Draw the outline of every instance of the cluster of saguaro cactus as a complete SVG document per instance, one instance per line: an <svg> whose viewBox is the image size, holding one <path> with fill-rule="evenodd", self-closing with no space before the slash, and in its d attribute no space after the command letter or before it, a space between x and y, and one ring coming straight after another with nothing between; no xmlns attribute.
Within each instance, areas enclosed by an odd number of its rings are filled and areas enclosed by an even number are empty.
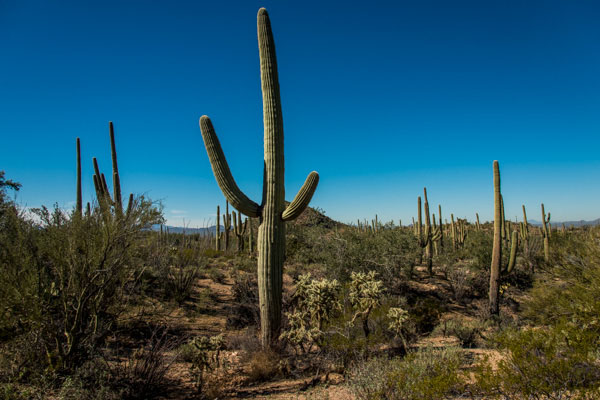
<svg viewBox="0 0 600 400"><path fill-rule="evenodd" d="M285 222L295 219L304 211L311 199L317 186L319 178L317 172L311 172L293 201L286 208L285 201L283 131L283 122L274 42L268 12L262 7L258 12L257 23L263 104L264 138L264 164L263 197L260 205L248 198L238 187L231 173L210 119L206 116L200 117L200 126L203 138L216 180L228 201L239 211L252 218L259 218L260 224L258 232L258 272L259 302L261 318L261 340L264 347L271 347L279 337L281 324L282 280L285 249Z"/></svg>
<svg viewBox="0 0 600 400"><path fill-rule="evenodd" d="M546 215L543 202L541 205L542 221L542 226L541 230L543 238L544 248L544 259L547 263L549 260L549 240L551 236L552 232L550 221L550 212Z"/></svg>
<svg viewBox="0 0 600 400"><path fill-rule="evenodd" d="M246 233L248 222L248 217L242 224L242 218L241 213L237 213L237 217L235 211L232 211L233 231L237 239L237 250L240 254L244 249L244 237Z"/></svg>
<svg viewBox="0 0 600 400"><path fill-rule="evenodd" d="M101 211L106 218L113 214L119 217L123 215L123 210L121 194L120 178L118 170L118 166L113 123L109 121L109 131L111 147L112 168L113 172L112 176L113 180L113 196L111 196L104 174L100 172L97 160L94 156L93 160L94 172L93 179L97 200ZM76 214L81 216L83 207L81 183L81 156L80 139L76 138L77 167L77 187ZM128 214L133 204L133 194L130 194L128 206L126 214ZM88 202L87 207L87 214L91 213L90 205Z"/></svg>
<svg viewBox="0 0 600 400"><path fill-rule="evenodd" d="M494 197L494 229L492 257L490 272L489 299L489 310L491 315L497 315L499 311L500 278L502 273L510 273L513 269L515 264L518 242L517 232L513 230L511 241L510 254L508 263L505 267L501 269L502 257L502 231L505 224L503 217L501 188L499 166L498 161L494 161L493 165Z"/></svg>
<svg viewBox="0 0 600 400"><path fill-rule="evenodd" d="M423 220L421 204L421 196L418 197L418 212L416 230L417 241L419 246L424 250L424 254L427 261L427 267L430 274L434 273L432 267L433 259L432 243L441 239L442 234L441 229L432 229L429 210L429 205L427 197L427 191L424 187L424 198L425 226L423 230ZM423 263L423 250L419 255L420 258L419 263ZM435 221L435 214L434 219Z"/></svg>

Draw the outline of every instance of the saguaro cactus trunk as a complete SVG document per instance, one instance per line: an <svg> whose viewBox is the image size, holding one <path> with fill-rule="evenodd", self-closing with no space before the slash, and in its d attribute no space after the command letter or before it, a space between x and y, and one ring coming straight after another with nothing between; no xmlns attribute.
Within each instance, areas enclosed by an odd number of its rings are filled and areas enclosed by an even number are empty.
<svg viewBox="0 0 600 400"><path fill-rule="evenodd" d="M500 267L502 256L502 230L503 220L502 216L501 191L499 167L498 161L494 161L493 166L494 198L494 226L493 245L491 267L490 274L489 297L489 308L490 314L495 315L499 314L499 291Z"/></svg>
<svg viewBox="0 0 600 400"><path fill-rule="evenodd" d="M77 215L82 216L83 203L82 202L82 186L81 155L80 142L80 138L76 138L76 157L77 161L76 166L77 175L76 180L76 211Z"/></svg>
<svg viewBox="0 0 600 400"><path fill-rule="evenodd" d="M258 278L261 321L261 340L264 347L273 346L278 339L281 325L282 277L285 248L285 221L293 220L300 215L307 206L317 186L319 177L315 171L311 172L293 201L285 208L284 167L283 126L275 50L270 20L266 9L260 8L257 18L263 105L264 137L264 165L263 198L260 205L249 199L238 187L231 173L210 119L206 116L200 117L200 127L207 152L217 181L225 196L234 208L252 218L259 218L258 241Z"/></svg>

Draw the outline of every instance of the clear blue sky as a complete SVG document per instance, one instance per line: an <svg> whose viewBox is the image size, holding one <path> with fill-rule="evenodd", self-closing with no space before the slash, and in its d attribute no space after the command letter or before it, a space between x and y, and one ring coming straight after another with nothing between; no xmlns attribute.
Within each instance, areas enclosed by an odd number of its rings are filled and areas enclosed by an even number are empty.
<svg viewBox="0 0 600 400"><path fill-rule="evenodd" d="M109 120L115 124L123 192L145 193L164 202L168 224L198 226L213 224L216 205L226 203L213 177L198 126L199 116L210 115L238 184L253 200L261 201L263 146L262 108L255 15L262 5L270 12L277 49L285 130L286 192L290 201L310 171L317 170L322 178L312 203L337 220L353 221L379 214L380 219L408 222L416 212L416 199L426 185L432 207L441 202L445 218L452 212L460 217L491 219L493 205L492 162L499 159L507 216L521 218L520 204L526 204L530 218L540 220L539 203L544 202L554 221L599 218L600 126L600 3L596 1L370 1L322 1L309 8L304 1L54 1L0 0L0 165L7 177L24 184L17 201L29 207L55 203L72 208L75 198L75 137L82 138L85 201L93 199L92 157L97 156L102 170L110 173Z"/></svg>

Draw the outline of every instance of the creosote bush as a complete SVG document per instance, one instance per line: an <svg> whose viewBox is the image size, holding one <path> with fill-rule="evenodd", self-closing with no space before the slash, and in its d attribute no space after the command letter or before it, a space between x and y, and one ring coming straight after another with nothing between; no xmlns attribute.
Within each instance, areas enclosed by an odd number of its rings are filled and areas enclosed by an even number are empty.
<svg viewBox="0 0 600 400"><path fill-rule="evenodd" d="M0 372L0 377L5 381L17 380L26 382L41 373L62 376L72 372L93 356L99 346L103 344L128 300L140 276L140 271L136 266L140 264L140 244L146 235L144 230L163 220L160 208L143 197L135 198L127 214L107 216L96 207L90 215L70 215L57 207L51 210L44 207L33 211L33 216L26 216L14 204L6 202L3 195L0 216L0 241L0 351L13 353L15 362Z"/></svg>
<svg viewBox="0 0 600 400"><path fill-rule="evenodd" d="M349 385L358 400L419 400L442 399L461 394L464 390L463 377L460 368L462 361L461 350L453 348L449 348L442 350L436 350L432 348L427 348L410 353L403 358L388 359L384 358L374 358L356 366L352 371Z"/></svg>

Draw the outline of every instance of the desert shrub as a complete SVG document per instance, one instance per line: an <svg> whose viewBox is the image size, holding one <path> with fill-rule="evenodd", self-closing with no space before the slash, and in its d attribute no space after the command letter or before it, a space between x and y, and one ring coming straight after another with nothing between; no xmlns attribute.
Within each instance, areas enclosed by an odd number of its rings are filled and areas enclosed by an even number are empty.
<svg viewBox="0 0 600 400"><path fill-rule="evenodd" d="M211 267L213 268L209 268L206 272L206 276L214 282L217 283L221 284L225 283L226 279L226 275L219 269L215 267Z"/></svg>
<svg viewBox="0 0 600 400"><path fill-rule="evenodd" d="M192 248L176 247L171 249L168 266L164 269L165 298L174 300L180 305L184 303L191 295L193 290L193 284L199 275L199 271L206 265L206 259L201 255L199 248Z"/></svg>
<svg viewBox="0 0 600 400"><path fill-rule="evenodd" d="M476 320L470 320L466 321L461 319L453 318L454 319L449 319L442 322L434 329L434 333L441 334L444 336L455 336L459 341L463 348L474 348L481 337L481 332L486 328L484 324Z"/></svg>
<svg viewBox="0 0 600 400"><path fill-rule="evenodd" d="M446 307L441 301L436 298L429 297L425 298L420 297L411 305L409 305L408 310L410 318L414 323L417 332L422 334L431 332L438 323L441 313L445 311Z"/></svg>
<svg viewBox="0 0 600 400"><path fill-rule="evenodd" d="M203 250L202 255L207 258L215 258L219 257L222 253L222 252L217 250L214 248L207 248Z"/></svg>
<svg viewBox="0 0 600 400"><path fill-rule="evenodd" d="M447 268L446 275L451 287L452 293L454 298L457 302L462 303L466 302L472 294L472 277L467 268L461 268L456 266L452 266Z"/></svg>
<svg viewBox="0 0 600 400"><path fill-rule="evenodd" d="M118 389L122 399L149 399L154 398L162 394L166 387L166 375L172 364L176 361L177 357L173 352L180 344L180 340L170 335L167 327L157 327L153 331L151 336L143 346L135 350L122 362L118 361L110 364L112 386Z"/></svg>
<svg viewBox="0 0 600 400"><path fill-rule="evenodd" d="M279 358L278 354L270 350L266 349L267 350L260 350L251 355L246 369L249 381L254 383L257 382L261 382L270 380L280 374L279 362Z"/></svg>
<svg viewBox="0 0 600 400"><path fill-rule="evenodd" d="M63 373L71 371L91 357L95 350L105 339L130 296L140 274L137 244L144 238L144 229L162 220L161 210L141 196L135 199L129 212L121 216L103 214L97 207L92 214L81 217L68 214L56 207L52 210L43 207L35 211L35 219L27 218L18 212L17 207L3 208L0 224L5 225L0 234L0 327L3 347L25 352L32 351L36 353L15 355L26 363L20 366L20 379L27 380L29 374L22 374L26 369L52 371ZM19 346L19 337L29 336L34 339L28 346Z"/></svg>
<svg viewBox="0 0 600 400"><path fill-rule="evenodd" d="M484 360L478 367L475 375L479 391L484 395L501 395L507 398L562 399L575 398L588 398L589 393L598 393L600 386L600 370L597 364L597 337L573 327L565 325L557 325L551 328L541 328L517 330L509 329L498 334L493 340L506 356L498 362L497 368L493 368L489 360Z"/></svg>
<svg viewBox="0 0 600 400"><path fill-rule="evenodd" d="M531 293L531 298L524 306L525 316L534 323L544 325L553 325L565 322L586 332L594 333L600 338L600 298L598 294L600 290L600 230L596 228L578 237L574 235L562 241L562 247L553 250L553 263L547 267L547 278L538 279Z"/></svg>
<svg viewBox="0 0 600 400"><path fill-rule="evenodd" d="M450 398L463 392L463 377L460 371L462 357L459 349L451 348L440 350L427 348L409 354L402 359L395 359L375 358L355 367L351 374L350 388L359 400L407 400L415 399L423 400Z"/></svg>
<svg viewBox="0 0 600 400"><path fill-rule="evenodd" d="M417 245L412 234L405 230L397 229L382 229L375 235L348 227L334 231L327 231L320 227L293 227L288 231L286 253L287 259L293 263L309 266L314 264L323 265L329 279L335 279L342 283L349 282L351 272L359 272L376 271L378 275L386 284L390 284L399 278L410 277L415 263L417 252Z"/></svg>
<svg viewBox="0 0 600 400"><path fill-rule="evenodd" d="M260 319L260 312L258 302L258 286L256 276L251 274L241 273L235 275L232 289L233 299L233 303L230 308L227 318L227 327L240 328L250 326L255 326L259 325Z"/></svg>

